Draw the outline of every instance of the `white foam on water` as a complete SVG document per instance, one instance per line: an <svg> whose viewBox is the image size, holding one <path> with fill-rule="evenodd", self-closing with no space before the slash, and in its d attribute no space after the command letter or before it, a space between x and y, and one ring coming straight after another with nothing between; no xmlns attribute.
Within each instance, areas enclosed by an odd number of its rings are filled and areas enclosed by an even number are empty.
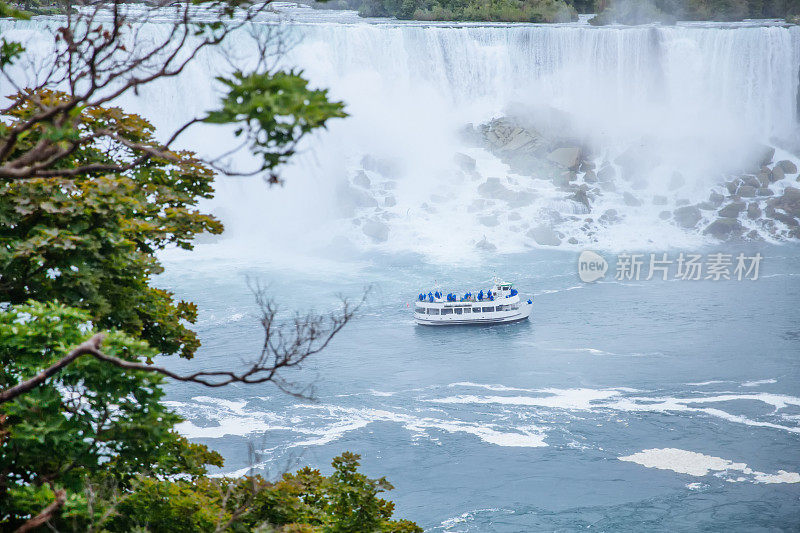
<svg viewBox="0 0 800 533"><path fill-rule="evenodd" d="M540 389L536 391L547 394L546 396L488 396L462 395L424 400L431 403L446 404L497 404L517 406L532 406L579 410L588 410L598 406L597 402L610 399L621 394L620 389L599 389L577 388L575 389Z"/></svg>
<svg viewBox="0 0 800 533"><path fill-rule="evenodd" d="M639 464L645 467L672 471L683 474L700 477L714 473L726 481L735 482L749 481L755 483L773 484L780 483L800 483L800 474L781 470L774 474L770 474L753 470L744 463L738 463L725 459L696 452L674 448L655 448L641 451L628 456L619 457L618 460Z"/></svg>
<svg viewBox="0 0 800 533"><path fill-rule="evenodd" d="M322 435L317 439L293 443L291 447L327 444L341 438L345 433L363 428L372 423L379 422L388 422L400 424L415 436L430 438L431 429L453 434L458 433L470 434L487 443L499 446L516 447L542 447L547 446L544 440L546 436L542 428L530 424L507 428L491 424L469 422L452 419L447 420L426 416L419 416L380 409L364 409L333 406L307 406L307 408L326 411L330 418L339 419L335 423L313 431Z"/></svg>
<svg viewBox="0 0 800 533"><path fill-rule="evenodd" d="M580 285L572 286L560 289L548 289L535 292L534 293L535 296L546 295L575 290L584 288L588 285Z"/></svg>
<svg viewBox="0 0 800 533"><path fill-rule="evenodd" d="M473 388L478 388L495 391L516 391L531 392L533 389L529 389L514 387L510 387L502 385L496 384L483 384L471 382L459 382L453 383L447 385L448 388L458 387Z"/></svg>
<svg viewBox="0 0 800 533"><path fill-rule="evenodd" d="M321 429L305 429L301 432L317 435L314 438L298 441L291 444L290 447L322 446L341 439L346 434L364 428L374 421L366 418L355 417L353 419L336 422Z"/></svg>
<svg viewBox="0 0 800 533"><path fill-rule="evenodd" d="M762 380L750 381L742 383L742 387L756 387L760 385L767 384L772 384L777 383L777 379L764 379Z"/></svg>
<svg viewBox="0 0 800 533"><path fill-rule="evenodd" d="M232 401L219 398L203 397L193 397L194 403L167 401L163 403L172 408L187 420L176 425L176 429L187 438L220 438L228 436L243 436L270 431L294 431L293 427L285 423L283 417L271 412L246 409L247 401ZM191 418L204 418L216 424L207 426L197 426Z"/></svg>
<svg viewBox="0 0 800 533"><path fill-rule="evenodd" d="M613 353L593 348L576 348L574 349L559 349L558 351L582 352L588 353L592 355L618 355Z"/></svg>
<svg viewBox="0 0 800 533"><path fill-rule="evenodd" d="M800 407L800 398L782 394L760 393L717 393L705 396L689 397L650 396L636 389L618 387L611 389L541 389L529 391L537 395L478 395L470 394L422 399L422 401L441 405L498 405L521 408L549 408L567 411L624 412L698 413L743 425L767 428L800 434L800 427L780 424L767 420L759 420L743 415L727 411L712 404L746 401L762 403L773 407L773 415L780 415L783 420L794 421L791 417L784 416L780 411L788 407Z"/></svg>
<svg viewBox="0 0 800 533"><path fill-rule="evenodd" d="M783 425L761 420L755 420L746 416L734 414L719 408L709 407L699 407L698 405L746 400L764 403L773 407L775 412L787 407L800 405L800 398L785 395L761 393L759 394L719 394L710 396L682 398L672 397L653 397L635 396L622 398L601 407L610 409L633 412L700 413L732 422L749 426L769 428L793 433L800 434L800 427Z"/></svg>
<svg viewBox="0 0 800 533"><path fill-rule="evenodd" d="M452 529L474 521L477 515L483 514L502 513L512 513L515 511L498 508L485 508L483 509L476 509L471 511L465 512L458 516L447 519L441 522L440 526L433 528L434 531L439 530L449 533L457 533L464 530Z"/></svg>
<svg viewBox="0 0 800 533"><path fill-rule="evenodd" d="M370 389L369 393L374 396L381 397L390 397L396 394L393 392L379 391L374 389Z"/></svg>

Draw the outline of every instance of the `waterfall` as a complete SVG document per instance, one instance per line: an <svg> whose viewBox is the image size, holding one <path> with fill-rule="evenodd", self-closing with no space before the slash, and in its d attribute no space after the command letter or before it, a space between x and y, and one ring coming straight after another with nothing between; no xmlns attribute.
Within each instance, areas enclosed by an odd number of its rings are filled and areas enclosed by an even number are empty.
<svg viewBox="0 0 800 533"><path fill-rule="evenodd" d="M466 124L481 124L512 109L547 110L559 113L547 126L587 143L598 163L612 159L631 144L646 143L660 163L648 176L645 192L668 195L670 204L682 198L700 202L724 174L742 167L741 155L755 143L770 143L789 155L800 145L800 27L775 24L687 24L668 27L597 28L582 24L550 25L461 25L370 23L297 8L283 24L284 37L293 43L282 63L301 68L314 86L329 87L333 98L344 100L350 116L304 142L297 157L283 170L286 186L271 189L257 180L220 178L211 208L225 220L232 240L244 247L271 250L324 245L337 235L358 246L452 254L488 240L501 251L521 249L531 244L524 230L565 200L547 182L528 176L516 176L490 151L466 142L459 134ZM127 111L143 114L166 136L181 122L212 108L219 91L212 77L225 67L217 54L204 52L179 78L159 82L117 102ZM677 246L700 242L701 236L660 221L652 207L630 215L627 225L593 236L596 247ZM479 185L488 177L498 177L512 190L530 192L533 204L506 211L477 203ZM53 20L40 17L32 21L1 21L2 36L27 41L34 55L47 53L41 42ZM181 139L184 146L210 156L228 143L225 129L204 127ZM475 159L478 177L465 175L452 161L458 151ZM686 189L677 194L666 191L666 176L677 170L688 179ZM234 34L229 47L245 57L252 48L249 34ZM593 217L610 207L625 209L617 196L608 195L592 208ZM364 224L371 220L388 230L388 237L371 238ZM352 196L354 176L368 177L368 191ZM276 20L266 19L262 28L274 27ZM152 36L166 30L153 23Z"/></svg>

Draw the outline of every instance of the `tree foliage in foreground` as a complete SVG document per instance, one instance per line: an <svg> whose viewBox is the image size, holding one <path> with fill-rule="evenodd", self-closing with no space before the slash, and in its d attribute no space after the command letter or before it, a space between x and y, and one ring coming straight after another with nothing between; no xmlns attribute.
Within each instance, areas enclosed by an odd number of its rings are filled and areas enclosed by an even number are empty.
<svg viewBox="0 0 800 533"><path fill-rule="evenodd" d="M197 318L194 304L175 300L170 292L150 286L150 278L163 270L154 253L172 245L190 250L194 236L202 232L221 233L222 225L212 217L196 210L198 200L212 197L214 173L191 152L177 151L167 154L170 158L150 157L121 175L100 171L88 171L77 176L0 181L0 300L19 305L31 298L43 301L56 300L88 310L99 327L119 329L142 338L161 353L191 357L199 344L196 336L186 325ZM63 126L59 136L83 135L88 140L52 167L66 169L89 162L100 165L121 164L145 150L156 150L155 128L139 116L127 114L117 107L87 107L73 112L67 132ZM68 101L67 94L42 89L36 96L37 107L29 100L8 110L8 129L31 118L41 108L53 107ZM17 141L9 157L20 157L54 134L52 124L39 123ZM97 131L109 132L111 141L103 144L88 139Z"/></svg>
<svg viewBox="0 0 800 533"><path fill-rule="evenodd" d="M222 466L222 457L202 445L190 443L173 429L181 419L161 404L163 376L145 372L124 372L92 357L80 358L42 386L2 406L3 428L0 434L0 525L13 531L63 493L64 506L48 523L59 531L131 531L141 527L150 532L247 531L339 532L344 533L381 532L411 533L423 531L410 521L392 521L393 504L377 495L393 487L384 479L370 479L358 471L358 455L347 453L333 460L333 475L327 476L307 467L271 483L256 475L237 478L211 478L206 475L208 466ZM89 313L57 304L31 303L0 312L0 390L59 357L67 350L93 334ZM143 360L157 353L151 346L124 333L110 331L103 345L106 352L128 360Z"/></svg>
<svg viewBox="0 0 800 533"><path fill-rule="evenodd" d="M307 468L273 483L255 475L234 479L208 477L207 468L222 466L222 456L181 436L174 427L182 419L162 404L165 378L218 387L233 383L268 383L296 393L282 374L322 350L358 309L346 305L328 315L311 313L282 322L272 301L258 293L264 339L248 367L221 371L198 368L186 376L152 364L153 357L176 354L190 359L200 344L190 325L196 317L196 306L152 285L152 277L163 270L155 254L168 246L190 250L198 233L223 231L220 222L196 209L199 201L212 197L214 175L259 176L269 183L279 182L278 168L293 155L300 138L344 113L342 103L329 100L325 90L311 88L299 72L274 70L267 63L274 43L254 36L257 63L240 69L220 45L234 31L243 31L268 5L233 1L165 2L132 7L113 1L79 2L44 31L52 31L52 54L29 59L24 44L0 37L0 74L15 90L0 113L0 531L146 531L421 532L414 523L391 520L393 505L377 495L391 487L384 479L372 480L357 471L358 456L346 454L334 460L331 477ZM150 123L113 105L117 98L159 80L175 78L205 49L218 50L228 71L214 74L223 92L218 106L157 137ZM250 170L228 167L224 155L203 157L173 147L180 134L200 123L231 126L240 146L260 162ZM139 39L139 31L157 20L160 32L151 39ZM0 14L27 17L0 1Z"/></svg>

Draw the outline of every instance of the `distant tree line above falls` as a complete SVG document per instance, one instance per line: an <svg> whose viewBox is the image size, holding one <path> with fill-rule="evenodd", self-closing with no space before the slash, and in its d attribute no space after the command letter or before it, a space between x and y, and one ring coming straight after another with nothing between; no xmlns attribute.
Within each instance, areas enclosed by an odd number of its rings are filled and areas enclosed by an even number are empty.
<svg viewBox="0 0 800 533"><path fill-rule="evenodd" d="M445 21L478 21L547 23L576 21L579 13L598 13L589 22L595 25L620 24L674 23L679 20L701 21L737 21L749 18L780 18L792 23L800 23L800 0L331 0L326 2L313 1L312 6L317 8L358 10L360 15L366 17L393 17L406 20Z"/></svg>

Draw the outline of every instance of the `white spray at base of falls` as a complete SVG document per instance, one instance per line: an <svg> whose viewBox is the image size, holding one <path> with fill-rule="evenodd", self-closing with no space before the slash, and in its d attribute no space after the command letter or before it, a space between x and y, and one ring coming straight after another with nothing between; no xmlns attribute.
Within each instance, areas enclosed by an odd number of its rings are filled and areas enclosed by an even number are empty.
<svg viewBox="0 0 800 533"><path fill-rule="evenodd" d="M742 168L741 156L758 141L791 148L798 138L798 75L800 71L800 28L775 25L680 25L672 27L595 28L584 25L437 25L328 22L330 15L308 10L294 10L285 34L295 43L283 63L302 68L314 86L331 88L331 97L345 101L350 118L332 121L328 131L315 133L281 174L287 179L284 188L269 188L259 180L219 178L212 209L221 216L228 230L227 238L215 246L234 246L268 253L325 247L348 248L342 236L358 248L419 252L449 260L483 241L503 252L536 245L526 231L541 222L543 211L580 214L560 229L577 232L585 217L596 217L612 207L625 216L623 221L580 237L580 244L604 249L694 247L706 241L699 230L686 230L658 218L658 207L622 205L622 192L601 196L585 214L548 180L516 175L488 150L466 143L457 133L467 124L481 124L514 108L559 110L565 118L557 127L591 147L595 161L611 160L632 145L647 145L659 159L635 194L643 198L666 195L671 209L679 200L702 201L725 174ZM213 107L218 91L212 77L226 67L214 53L204 53L181 75L120 99L121 107L148 117L165 137L181 123ZM530 193L530 203L510 208L501 202L476 203L479 185L490 177L497 177L505 188ZM181 140L182 144L210 157L229 145L227 130L202 126ZM34 41L46 22L0 22L4 36L25 35ZM458 151L475 158L477 177L465 175L452 160ZM232 37L229 47L246 56L251 38L243 32ZM667 190L668 176L677 169L686 177L686 185L678 191ZM362 169L362 186L352 183Z"/></svg>

